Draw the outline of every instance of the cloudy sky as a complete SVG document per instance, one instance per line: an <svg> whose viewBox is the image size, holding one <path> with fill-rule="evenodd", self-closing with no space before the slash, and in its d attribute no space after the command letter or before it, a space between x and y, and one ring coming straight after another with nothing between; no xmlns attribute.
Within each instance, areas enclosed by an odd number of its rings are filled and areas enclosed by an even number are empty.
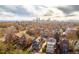
<svg viewBox="0 0 79 59"><path fill-rule="evenodd" d="M53 6L51 5L52 6L42 5L0 5L0 20L24 20L22 19L27 20L28 20L32 18L33 17L46 17L44 16L49 17L49 16L59 19L57 20L61 19L59 20L65 19L69 19L67 20L72 19L78 19L79 17L78 18L79 14L79 5L65 5L59 6L61 5L56 6L58 5Z"/></svg>

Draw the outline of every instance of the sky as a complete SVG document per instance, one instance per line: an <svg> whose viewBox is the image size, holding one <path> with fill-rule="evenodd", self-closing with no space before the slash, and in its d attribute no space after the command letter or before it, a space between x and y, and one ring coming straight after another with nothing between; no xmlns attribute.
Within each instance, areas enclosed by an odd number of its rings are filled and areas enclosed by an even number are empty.
<svg viewBox="0 0 79 59"><path fill-rule="evenodd" d="M63 20L68 19L66 20L73 19L78 19L79 17L78 18L79 14L79 5L0 5L0 20L31 20L35 17L50 17L48 16L55 18L57 20Z"/></svg>

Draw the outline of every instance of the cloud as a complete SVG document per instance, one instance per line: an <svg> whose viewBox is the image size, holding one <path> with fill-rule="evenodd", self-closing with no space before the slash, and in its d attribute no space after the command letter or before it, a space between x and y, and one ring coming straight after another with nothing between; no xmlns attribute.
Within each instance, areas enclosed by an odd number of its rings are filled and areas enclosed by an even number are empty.
<svg viewBox="0 0 79 59"><path fill-rule="evenodd" d="M58 6L57 8L61 10L68 15L68 14L72 13L76 11L79 11L79 5L67 5L63 6Z"/></svg>
<svg viewBox="0 0 79 59"><path fill-rule="evenodd" d="M32 6L23 6L27 11L31 13L33 17L36 16L34 17L38 16L39 17L40 16L47 15L50 16L48 15L53 16L64 16L65 15L63 11L59 9L54 7L50 7L42 5L34 5Z"/></svg>
<svg viewBox="0 0 79 59"><path fill-rule="evenodd" d="M0 5L0 11L9 12L16 14L14 15L23 16L27 16L25 15L29 16L29 15L28 11L24 9L21 5Z"/></svg>
<svg viewBox="0 0 79 59"><path fill-rule="evenodd" d="M28 6L24 5L0 5L0 20L5 19L3 20L8 20L6 19L11 20L24 20L22 19L26 20L25 19L27 20L32 18L33 17L38 17L43 16L41 17L46 16L51 16L56 18L54 19L62 20L67 19L71 19L71 16L72 18L75 16L79 15L79 5L74 5L76 6L72 5L68 5L58 6L53 6L39 5L26 5ZM72 17L72 15L73 15L73 17ZM66 17L67 17L67 18L66 19Z"/></svg>
<svg viewBox="0 0 79 59"><path fill-rule="evenodd" d="M57 8L50 8L48 9L52 11L52 16L65 16L65 13L61 10Z"/></svg>
<svg viewBox="0 0 79 59"><path fill-rule="evenodd" d="M71 13L68 15L75 16L79 16L79 11L76 11Z"/></svg>
<svg viewBox="0 0 79 59"><path fill-rule="evenodd" d="M26 9L26 11L27 11L32 15L30 16L34 16L33 17L42 15L47 12L47 7L42 5L35 5L31 6L24 6L22 7Z"/></svg>

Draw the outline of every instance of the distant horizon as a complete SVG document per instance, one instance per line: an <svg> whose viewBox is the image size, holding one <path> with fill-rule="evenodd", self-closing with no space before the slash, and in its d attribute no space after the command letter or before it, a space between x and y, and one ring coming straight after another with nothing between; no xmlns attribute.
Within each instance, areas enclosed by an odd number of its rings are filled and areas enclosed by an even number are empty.
<svg viewBox="0 0 79 59"><path fill-rule="evenodd" d="M0 21L20 21L25 20L26 21L33 20L32 17L36 18L36 17L44 19L47 19L52 17L53 18L56 20L60 21L71 20L75 19L79 20L79 5L58 5L52 6L54 5L49 6L45 5L28 5L30 6L24 5L0 5Z"/></svg>

